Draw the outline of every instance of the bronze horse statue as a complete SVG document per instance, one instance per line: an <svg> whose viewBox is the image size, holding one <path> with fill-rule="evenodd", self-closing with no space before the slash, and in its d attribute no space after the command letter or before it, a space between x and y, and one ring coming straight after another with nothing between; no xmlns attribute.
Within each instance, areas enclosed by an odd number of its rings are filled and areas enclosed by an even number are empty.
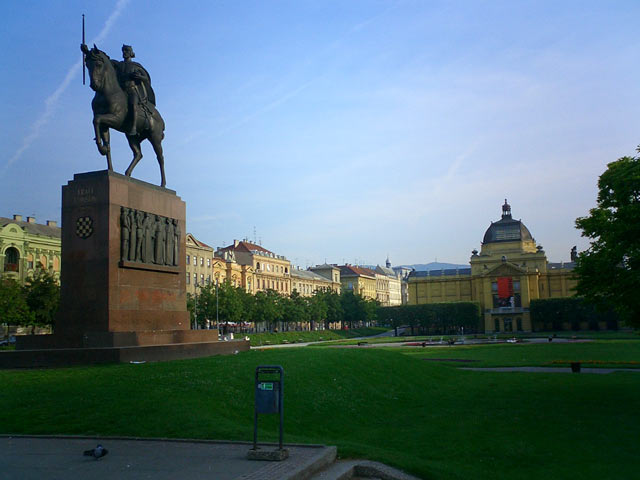
<svg viewBox="0 0 640 480"><path fill-rule="evenodd" d="M127 93L120 84L114 63L121 63L110 59L108 55L98 49L95 45L90 50L83 44L82 49L86 56L86 63L89 73L91 89L96 92L92 102L93 122L97 147L100 153L106 156L109 171L113 171L110 147L110 128L125 133L130 147L134 155L133 160L124 174L129 177L142 156L140 145L142 141L146 139L150 141L156 154L161 174L161 186L166 187L163 152L161 143L164 137L165 124L161 116L155 107L155 99L142 99L136 107L140 113L136 115L131 110L131 103ZM135 125L131 124L135 118Z"/></svg>

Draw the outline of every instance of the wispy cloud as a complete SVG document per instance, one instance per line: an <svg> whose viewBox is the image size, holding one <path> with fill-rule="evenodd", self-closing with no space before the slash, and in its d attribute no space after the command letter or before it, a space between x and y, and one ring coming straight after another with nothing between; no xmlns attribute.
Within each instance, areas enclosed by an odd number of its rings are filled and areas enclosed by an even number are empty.
<svg viewBox="0 0 640 480"><path fill-rule="evenodd" d="M21 145L13 155L0 170L0 175L3 175L12 164L19 160L24 153L40 135L41 130L49 121L54 114L57 106L62 95L82 68L82 61L79 60L70 67L62 82L50 96L45 99L44 104L44 110L32 125L28 134L24 137ZM99 43L107 36L112 27L130 0L118 0L114 10L107 19L103 27L99 33L90 43Z"/></svg>
<svg viewBox="0 0 640 480"><path fill-rule="evenodd" d="M255 118L278 107L292 98L296 96L315 82L324 77L325 72L305 82L269 103L244 116L236 122L218 131L210 138L218 138L250 122ZM337 50L346 38L358 33L365 29L371 24L379 20L393 10L399 7L402 2L399 2L392 5L381 12L362 21L354 25L343 35L328 44L325 49L315 56L325 56L328 52Z"/></svg>

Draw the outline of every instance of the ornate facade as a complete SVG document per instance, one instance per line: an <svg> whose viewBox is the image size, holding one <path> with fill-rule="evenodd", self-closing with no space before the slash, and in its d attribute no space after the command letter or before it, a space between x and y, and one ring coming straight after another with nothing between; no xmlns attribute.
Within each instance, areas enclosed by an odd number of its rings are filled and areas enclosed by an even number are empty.
<svg viewBox="0 0 640 480"><path fill-rule="evenodd" d="M284 295L290 295L292 290L290 273L291 265L288 259L281 255L277 255L259 245L251 243L246 240L241 241L235 240L233 244L216 250L215 257L239 264L245 267L245 287L247 291L254 294L260 291L273 290Z"/></svg>
<svg viewBox="0 0 640 480"><path fill-rule="evenodd" d="M186 259L187 293L195 294L199 287L213 283L221 283L225 281L236 287L241 287L250 293L254 293L255 277L253 269L250 265L242 265L235 261L235 255L231 252L222 252L219 256L214 253L213 248L188 233L186 237Z"/></svg>
<svg viewBox="0 0 640 480"><path fill-rule="evenodd" d="M502 210L502 219L491 223L484 236L480 252L473 250L469 268L421 272L413 271L408 278L409 304L467 301L479 302L484 313L484 332L532 331L529 309L531 300L571 296L577 283L572 273L573 262L559 263L549 263L542 246L537 244L525 224L512 218L510 205L505 201Z"/></svg>
<svg viewBox="0 0 640 480"><path fill-rule="evenodd" d="M331 286L330 287L334 292L340 294L341 290L340 268L336 265L330 264L317 265L314 267L310 267L309 270L323 277L329 281Z"/></svg>
<svg viewBox="0 0 640 480"><path fill-rule="evenodd" d="M61 229L55 221L48 221L44 224L37 224L35 217L27 217L27 221L23 221L21 215L14 215L12 219L0 217L0 273L23 284L28 277L38 265L52 272L59 280L61 261Z"/></svg>
<svg viewBox="0 0 640 480"><path fill-rule="evenodd" d="M378 265L375 270L377 281L377 299L382 306L394 306L402 304L402 288L400 276L391 268L391 264L387 258L386 266L382 267Z"/></svg>
<svg viewBox="0 0 640 480"><path fill-rule="evenodd" d="M295 268L292 268L291 273L291 277L292 291L297 291L302 296L309 297L313 295L316 291L326 289L332 290L334 285L331 280L310 270L303 270Z"/></svg>
<svg viewBox="0 0 640 480"><path fill-rule="evenodd" d="M352 291L366 299L377 300L377 282L376 273L369 268L354 266L348 264L340 266L340 278L342 290Z"/></svg>

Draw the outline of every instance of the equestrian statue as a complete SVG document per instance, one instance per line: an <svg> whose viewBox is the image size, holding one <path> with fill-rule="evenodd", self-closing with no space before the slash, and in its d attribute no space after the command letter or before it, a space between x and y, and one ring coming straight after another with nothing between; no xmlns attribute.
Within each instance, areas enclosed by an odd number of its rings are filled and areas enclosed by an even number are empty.
<svg viewBox="0 0 640 480"><path fill-rule="evenodd" d="M90 49L83 43L81 47L89 73L90 86L95 92L92 104L95 139L99 152L106 156L109 171L113 171L110 147L110 127L125 134L134 156L124 175L129 176L142 157L140 143L146 139L151 143L156 154L160 168L162 188L166 184L162 146L165 124L155 105L156 101L149 74L140 64L131 60L135 55L131 46L122 45L123 61L113 60L105 53L98 49L95 45Z"/></svg>

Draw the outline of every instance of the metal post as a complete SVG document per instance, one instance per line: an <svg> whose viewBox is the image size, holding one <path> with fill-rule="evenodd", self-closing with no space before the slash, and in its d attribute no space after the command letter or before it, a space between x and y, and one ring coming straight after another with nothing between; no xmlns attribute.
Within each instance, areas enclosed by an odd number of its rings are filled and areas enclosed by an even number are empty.
<svg viewBox="0 0 640 480"><path fill-rule="evenodd" d="M218 280L216 277L216 324L219 325L219 310L218 291Z"/></svg>
<svg viewBox="0 0 640 480"><path fill-rule="evenodd" d="M197 283L194 287L195 304L194 309L194 329L197 329L197 303L198 299L197 290Z"/></svg>

